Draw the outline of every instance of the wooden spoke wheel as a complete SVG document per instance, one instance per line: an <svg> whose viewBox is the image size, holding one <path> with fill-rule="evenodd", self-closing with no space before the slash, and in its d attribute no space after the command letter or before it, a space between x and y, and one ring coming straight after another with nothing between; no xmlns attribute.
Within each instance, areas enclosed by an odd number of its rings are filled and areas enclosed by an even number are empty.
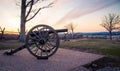
<svg viewBox="0 0 120 71"><path fill-rule="evenodd" d="M38 25L36 26L31 29L30 30L27 35L26 38L26 46L28 50L31 54L39 59L43 59L47 58L51 56L57 51L59 44L59 39L58 35L55 30L51 27L47 25Z"/></svg>

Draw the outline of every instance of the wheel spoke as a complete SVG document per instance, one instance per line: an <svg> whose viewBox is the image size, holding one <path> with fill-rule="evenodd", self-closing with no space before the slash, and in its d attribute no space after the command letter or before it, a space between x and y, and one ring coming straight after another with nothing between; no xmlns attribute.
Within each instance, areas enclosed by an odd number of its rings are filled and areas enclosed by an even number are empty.
<svg viewBox="0 0 120 71"><path fill-rule="evenodd" d="M40 38L35 32L32 32L39 40Z"/></svg>
<svg viewBox="0 0 120 71"><path fill-rule="evenodd" d="M57 46L49 42L47 42L47 46L48 48L53 47L53 48Z"/></svg>
<svg viewBox="0 0 120 71"><path fill-rule="evenodd" d="M40 29L37 27L38 34L41 39Z"/></svg>
<svg viewBox="0 0 120 71"><path fill-rule="evenodd" d="M37 54L38 50L38 48L35 49L35 54Z"/></svg>

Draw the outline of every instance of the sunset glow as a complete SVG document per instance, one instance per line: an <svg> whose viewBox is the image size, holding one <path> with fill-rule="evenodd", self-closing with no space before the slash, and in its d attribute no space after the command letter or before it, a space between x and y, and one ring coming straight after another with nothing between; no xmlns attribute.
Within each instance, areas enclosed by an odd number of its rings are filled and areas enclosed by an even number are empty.
<svg viewBox="0 0 120 71"><path fill-rule="evenodd" d="M120 14L120 0L57 0L54 5L53 7L42 10L41 11L37 16L26 24L26 29L28 30L34 26L38 24L46 24L51 26L55 28L56 29L61 29L66 27L63 27L67 24L72 23L75 25L77 25L75 29L76 32L96 32L107 31L102 27L100 25L101 21L102 23L102 18L106 15L110 13ZM1 0L0 3L0 15L1 13L0 20L0 26L6 28L6 31L12 31L17 32L17 30L20 26L20 7L16 6L16 0Z"/></svg>

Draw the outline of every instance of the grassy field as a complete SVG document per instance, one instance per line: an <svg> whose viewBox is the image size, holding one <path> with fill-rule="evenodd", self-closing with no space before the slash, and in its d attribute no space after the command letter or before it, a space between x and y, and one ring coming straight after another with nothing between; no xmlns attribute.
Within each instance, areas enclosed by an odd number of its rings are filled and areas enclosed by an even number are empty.
<svg viewBox="0 0 120 71"><path fill-rule="evenodd" d="M114 56L119 56L120 58L120 40L119 42L114 40L110 41L112 40L97 39L80 39L76 40L66 41L61 41L60 46L62 48L66 48L80 51L92 53L100 54ZM24 44L25 43L21 43L16 40L10 40L8 41L0 41L0 50L14 48L16 48Z"/></svg>
<svg viewBox="0 0 120 71"><path fill-rule="evenodd" d="M73 40L65 42L66 41L61 41L60 47L61 45L61 47L71 49L80 51L92 53L101 54L111 56L119 56L120 58L120 40L119 42L115 40L111 40L99 39L81 39L77 40Z"/></svg>

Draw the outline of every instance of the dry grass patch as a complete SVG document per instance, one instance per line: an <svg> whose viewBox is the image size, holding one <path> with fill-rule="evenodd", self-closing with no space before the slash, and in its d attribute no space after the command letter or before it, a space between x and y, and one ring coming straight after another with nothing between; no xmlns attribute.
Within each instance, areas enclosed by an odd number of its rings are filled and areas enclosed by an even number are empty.
<svg viewBox="0 0 120 71"><path fill-rule="evenodd" d="M25 43L22 43L16 40L10 40L6 41L0 41L0 50L8 49L12 48L16 48L24 44Z"/></svg>

